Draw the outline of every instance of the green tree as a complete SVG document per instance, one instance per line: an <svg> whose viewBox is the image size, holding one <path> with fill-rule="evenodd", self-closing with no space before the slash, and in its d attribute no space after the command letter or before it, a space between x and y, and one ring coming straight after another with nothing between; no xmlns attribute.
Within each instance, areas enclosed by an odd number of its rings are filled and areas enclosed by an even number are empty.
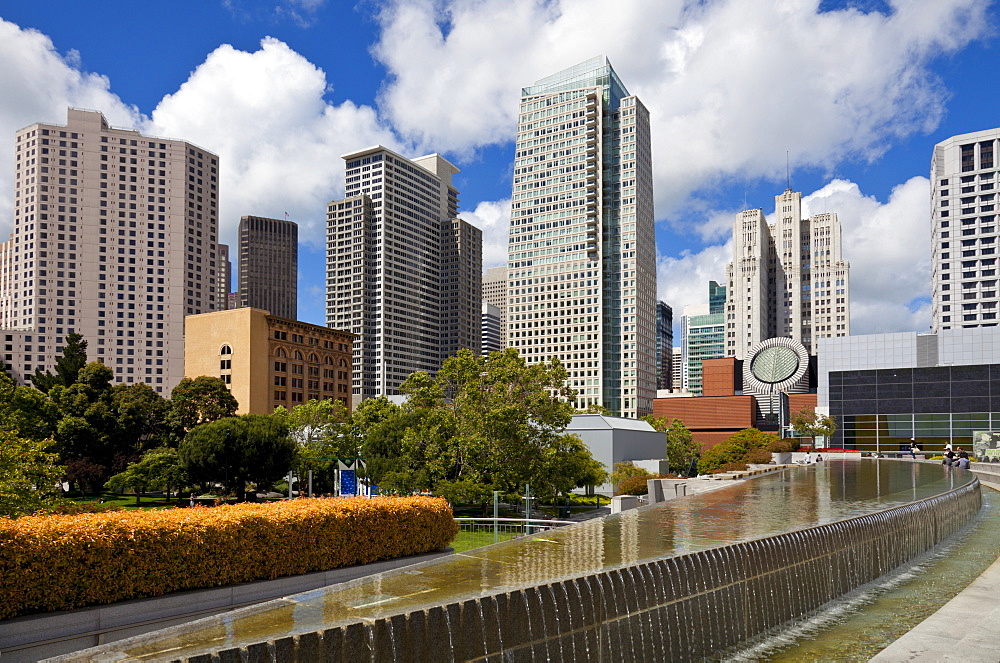
<svg viewBox="0 0 1000 663"><path fill-rule="evenodd" d="M178 451L168 446L147 451L138 462L130 464L125 470L109 478L105 485L110 489L123 491L131 488L136 494L136 506L140 505L141 493L151 488L165 488L169 502L171 488L176 488L178 491L189 483L189 476L181 463Z"/></svg>
<svg viewBox="0 0 1000 663"><path fill-rule="evenodd" d="M139 453L165 445L169 442L169 426L170 402L148 385L140 382L129 385L120 384L113 387L111 391L111 406L116 420L115 443L116 448L124 452Z"/></svg>
<svg viewBox="0 0 1000 663"><path fill-rule="evenodd" d="M67 386L56 384L48 392L49 399L59 409L60 417L54 437L56 444L53 450L59 454L60 462L72 468L70 479L75 482L79 469L85 467L87 479L83 482L97 490L117 465L123 468L128 459L127 454L115 460L119 450L114 446L118 423L112 403L112 370L99 362L90 362L78 371L77 381ZM96 472L96 468L104 468L103 477Z"/></svg>
<svg viewBox="0 0 1000 663"><path fill-rule="evenodd" d="M610 477L611 482L616 486L633 477L638 477L645 479L654 477L654 475L644 469L637 466L630 462L620 462L614 464L612 473Z"/></svg>
<svg viewBox="0 0 1000 663"><path fill-rule="evenodd" d="M674 418L665 432L667 439L666 446L667 458L670 471L675 472L683 472L689 468L692 461L698 458L702 451L702 445L694 441L692 432L688 429L680 419Z"/></svg>
<svg viewBox="0 0 1000 663"><path fill-rule="evenodd" d="M810 437L814 443L817 436L822 436L826 438L832 437L837 429L837 424L833 417L816 413L814 409L806 407L791 416L790 423L796 434L802 437Z"/></svg>
<svg viewBox="0 0 1000 663"><path fill-rule="evenodd" d="M66 336L61 358L57 358L55 368L56 374L52 373L39 367L30 378L33 385L41 391L47 393L56 385L67 387L77 382L79 372L87 363L87 342L80 333L73 332Z"/></svg>
<svg viewBox="0 0 1000 663"><path fill-rule="evenodd" d="M54 435L60 416L59 408L37 389L27 386L18 386L11 380L0 378L0 429L14 432L21 437L36 440L48 439Z"/></svg>
<svg viewBox="0 0 1000 663"><path fill-rule="evenodd" d="M181 431L189 431L198 425L234 416L238 408L238 402L220 378L205 376L194 378L183 378L171 392L171 410L169 416L170 424Z"/></svg>
<svg viewBox="0 0 1000 663"><path fill-rule="evenodd" d="M223 482L228 493L235 493L239 500L245 500L246 483L255 483L259 489L268 486L291 468L295 452L295 443L288 437L288 427L281 417L248 414L236 417L229 417L195 426L185 437L178 450L181 462L194 480Z"/></svg>
<svg viewBox="0 0 1000 663"><path fill-rule="evenodd" d="M290 437L296 445L295 467L301 476L312 470L315 474L315 480L318 487L331 489L333 485L330 470L335 467L336 459L354 456L357 452L354 438L350 430L350 413L340 400L332 399L318 400L314 399L295 406L290 410L280 406L275 409L274 416L282 419L288 427Z"/></svg>
<svg viewBox="0 0 1000 663"><path fill-rule="evenodd" d="M755 450L765 450L779 439L776 435L763 432L755 428L748 428L739 431L727 439L706 450L702 455L699 462L699 472L703 474L710 474L715 472L724 465L731 463L745 463L751 452Z"/></svg>
<svg viewBox="0 0 1000 663"><path fill-rule="evenodd" d="M410 397L413 411L443 410L452 421L447 441L447 459L455 459L446 474L448 481L462 481L511 493L521 490L526 483L537 486L539 495L551 497L594 475L594 466L585 461L590 452L580 447L564 432L574 412L572 403L577 393L565 385L568 374L557 358L528 366L513 348L483 357L464 349L445 362L433 379L422 373L412 374L400 388ZM579 472L574 476L556 476L556 472Z"/></svg>
<svg viewBox="0 0 1000 663"><path fill-rule="evenodd" d="M691 461L698 458L702 451L702 445L693 440L693 435L680 419L675 418L671 421L650 415L641 418L650 424L655 430L666 434L666 455L670 471L675 472L684 472L690 467Z"/></svg>
<svg viewBox="0 0 1000 663"><path fill-rule="evenodd" d="M44 450L51 445L51 440L35 440L19 437L15 432L8 430L0 430L0 516L15 517L48 507L59 489L58 484L65 469L57 464L57 456Z"/></svg>

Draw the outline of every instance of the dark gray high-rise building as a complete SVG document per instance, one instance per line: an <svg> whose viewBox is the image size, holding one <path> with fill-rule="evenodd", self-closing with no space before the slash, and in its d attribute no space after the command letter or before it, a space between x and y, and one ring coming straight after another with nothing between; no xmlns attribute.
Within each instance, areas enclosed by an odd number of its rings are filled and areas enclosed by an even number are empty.
<svg viewBox="0 0 1000 663"><path fill-rule="evenodd" d="M672 308L663 301L658 301L656 309L656 372L657 390L666 390L674 388L672 367L673 353L673 317Z"/></svg>
<svg viewBox="0 0 1000 663"><path fill-rule="evenodd" d="M297 319L297 224L291 221L252 216L243 216L239 226L239 306L265 309L275 316L290 319Z"/></svg>
<svg viewBox="0 0 1000 663"><path fill-rule="evenodd" d="M229 245L219 243L218 246L218 276L217 288L218 292L217 297L217 306L218 310L224 310L231 308L229 304L232 273L232 265L229 255Z"/></svg>

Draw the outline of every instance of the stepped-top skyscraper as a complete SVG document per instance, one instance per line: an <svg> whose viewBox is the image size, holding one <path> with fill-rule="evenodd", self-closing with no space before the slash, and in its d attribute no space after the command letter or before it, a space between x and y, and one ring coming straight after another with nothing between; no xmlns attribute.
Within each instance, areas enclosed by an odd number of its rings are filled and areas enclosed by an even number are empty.
<svg viewBox="0 0 1000 663"><path fill-rule="evenodd" d="M238 287L240 307L250 307L267 310L271 315L292 320L297 319L297 279L298 225L292 221L253 216L242 216L239 225Z"/></svg>
<svg viewBox="0 0 1000 663"><path fill-rule="evenodd" d="M998 320L997 247L999 234L997 220L997 188L1000 177L1000 159L997 142L1000 138L1000 129L992 129L952 137L935 145L931 168L932 296L932 329L935 333L944 329L995 326Z"/></svg>
<svg viewBox="0 0 1000 663"><path fill-rule="evenodd" d="M346 198L329 203L327 213L327 325L357 334L353 349L352 408L368 397L399 394L398 386L414 371L436 372L444 359L465 346L479 354L481 339L481 315L482 231L457 217L458 192L451 182L458 169L436 153L411 160L379 145L346 155Z"/></svg>
<svg viewBox="0 0 1000 663"><path fill-rule="evenodd" d="M100 112L69 108L67 125L36 123L16 132L14 226L10 241L0 247L0 262L10 269L0 272L0 321L9 349L2 357L18 379L26 379L38 368L51 368L70 332L80 332L88 342L88 357L111 367L118 383L144 382L166 396L184 375L184 316L214 311L219 308L222 272L217 253L218 156L189 142L140 135L138 131L111 127Z"/></svg>
<svg viewBox="0 0 1000 663"><path fill-rule="evenodd" d="M637 97L630 95L607 60L602 55L545 78L522 90L516 147L509 240L507 342L531 363L558 357L569 372L569 385L578 392L577 406L602 405L616 415L638 417L650 413L655 390L656 273L649 113Z"/></svg>
<svg viewBox="0 0 1000 663"><path fill-rule="evenodd" d="M800 341L810 354L816 354L817 339L850 335L849 262L842 259L841 226L835 213L820 213L808 218L802 218L801 193L788 190L775 197L776 221L769 225L761 209L741 211L733 225L733 260L727 270L728 283L726 305L726 355L742 359L754 345L769 338L788 337Z"/></svg>

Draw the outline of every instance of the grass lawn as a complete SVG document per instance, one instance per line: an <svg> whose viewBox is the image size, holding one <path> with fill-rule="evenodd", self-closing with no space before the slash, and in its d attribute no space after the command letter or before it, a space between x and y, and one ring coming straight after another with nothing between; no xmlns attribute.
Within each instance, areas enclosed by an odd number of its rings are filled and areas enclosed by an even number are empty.
<svg viewBox="0 0 1000 663"><path fill-rule="evenodd" d="M162 497L141 497L137 508L136 503L136 498L134 494L121 495L116 492L106 492L96 495L79 495L67 497L67 501L78 503L89 503L98 502L104 505L113 505L119 508L132 510L137 509L153 509L172 508L182 504L187 504L186 500L180 500L173 496L169 502Z"/></svg>
<svg viewBox="0 0 1000 663"><path fill-rule="evenodd" d="M494 536L492 530L485 530L477 532L460 531L451 545L456 552L463 552L484 546L489 545L494 543ZM514 538L515 534L508 532L500 531L498 534L498 541L505 541Z"/></svg>

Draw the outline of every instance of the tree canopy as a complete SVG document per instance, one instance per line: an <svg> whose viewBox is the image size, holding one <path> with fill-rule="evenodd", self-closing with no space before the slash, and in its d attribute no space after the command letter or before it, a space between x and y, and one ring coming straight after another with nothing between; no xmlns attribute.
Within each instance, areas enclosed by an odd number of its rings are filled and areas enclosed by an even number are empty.
<svg viewBox="0 0 1000 663"><path fill-rule="evenodd" d="M72 332L66 336L62 354L56 361L55 374L39 367L30 378L33 385L41 391L47 393L56 385L67 387L77 382L79 372L87 363L87 342L80 333Z"/></svg>
<svg viewBox="0 0 1000 663"><path fill-rule="evenodd" d="M756 428L751 427L737 432L722 442L706 450L701 456L699 463L699 473L708 474L714 473L725 465L732 463L745 463L754 450L767 450L771 444L778 441L778 437L774 434L763 432Z"/></svg>
<svg viewBox="0 0 1000 663"><path fill-rule="evenodd" d="M818 436L822 436L828 438L832 436L837 429L837 424L833 417L816 413L814 408L806 407L792 415L790 423L796 434L803 437L809 437L814 439Z"/></svg>
<svg viewBox="0 0 1000 663"><path fill-rule="evenodd" d="M412 374L400 388L410 399L401 407L378 404L358 418L367 423L364 458L370 463L378 456L395 451L394 444L399 443L399 460L386 469L379 486L401 491L415 488L466 496L484 496L494 489L513 494L529 483L538 494L553 496L579 486L603 483L606 472L577 437L564 432L572 417L575 392L566 386L567 373L558 360L528 365L513 348L484 357L463 349L446 361L434 377L422 372ZM374 434L383 446L378 452L369 446L368 435Z"/></svg>
<svg viewBox="0 0 1000 663"><path fill-rule="evenodd" d="M57 456L44 450L51 444L51 440L35 440L19 437L15 432L8 430L0 430L0 516L14 517L32 512L47 507L58 490L58 484L61 479L65 469L57 464Z"/></svg>
<svg viewBox="0 0 1000 663"><path fill-rule="evenodd" d="M227 417L234 416L238 408L238 402L220 378L205 376L193 378L183 378L171 392L171 401L170 424L184 431L188 431L200 424L211 422Z"/></svg>
<svg viewBox="0 0 1000 663"><path fill-rule="evenodd" d="M189 483L188 474L181 463L178 451L167 446L146 452L139 461L131 464L123 471L109 478L106 484L108 488L115 490L133 489L136 494L136 505L140 504L140 494L149 488L165 488L168 492L172 488L179 489Z"/></svg>
<svg viewBox="0 0 1000 663"><path fill-rule="evenodd" d="M288 435L288 426L281 418L268 415L247 414L236 417L228 417L196 426L185 437L178 450L181 463L195 481L222 481L228 493L234 493L239 500L245 499L246 483L255 483L260 488L267 486L285 474L291 468L296 446Z"/></svg>

